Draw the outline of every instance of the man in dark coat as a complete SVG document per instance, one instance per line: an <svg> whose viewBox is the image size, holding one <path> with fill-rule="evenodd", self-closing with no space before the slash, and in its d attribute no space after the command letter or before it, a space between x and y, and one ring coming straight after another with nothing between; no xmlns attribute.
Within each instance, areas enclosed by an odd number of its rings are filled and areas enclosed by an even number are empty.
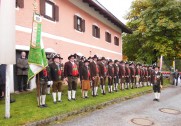
<svg viewBox="0 0 181 126"><path fill-rule="evenodd" d="M104 96L106 93L105 87L106 83L106 79L107 73L106 61L105 57L102 57L100 62L99 65L99 72L100 82L101 86L100 84L101 88L101 92Z"/></svg>
<svg viewBox="0 0 181 126"><path fill-rule="evenodd" d="M118 91L119 77L119 61L117 60L115 60L113 65L114 69L114 91L118 92L116 91Z"/></svg>
<svg viewBox="0 0 181 126"><path fill-rule="evenodd" d="M163 83L163 78L162 74L159 70L159 67L157 66L155 66L155 70L153 76L153 81L154 79L153 84L153 89L155 97L153 100L154 101L159 101L160 100L160 96L161 90Z"/></svg>
<svg viewBox="0 0 181 126"><path fill-rule="evenodd" d="M108 70L107 74L108 78L108 92L111 93L113 92L112 87L114 79L114 72L113 61L110 59L108 62Z"/></svg>
<svg viewBox="0 0 181 126"><path fill-rule="evenodd" d="M52 88L52 92L53 100L55 104L57 103L56 96L56 92L59 92L57 93L58 95L58 102L62 102L61 98L62 92L62 87L64 76L63 68L63 64L60 63L60 60L64 59L62 58L61 58L59 54L55 54L57 55L54 55L53 60L54 62L53 63L49 65L50 71L50 77L53 82Z"/></svg>
<svg viewBox="0 0 181 126"><path fill-rule="evenodd" d="M133 62L131 62L130 65L130 76L131 88L133 89L135 86L135 80L136 70Z"/></svg>
<svg viewBox="0 0 181 126"><path fill-rule="evenodd" d="M140 83L141 71L140 66L142 65L139 63L137 63L136 68L136 76L135 74L136 80L136 87L139 88L140 87Z"/></svg>
<svg viewBox="0 0 181 126"><path fill-rule="evenodd" d="M119 70L120 84L121 91L122 90L124 90L125 86L125 72L126 74L125 67L125 62L124 61L120 61L120 63L119 68L120 66Z"/></svg>
<svg viewBox="0 0 181 126"><path fill-rule="evenodd" d="M126 85L126 89L129 89L130 81L130 72L129 63L127 62L124 64L126 65L125 68L126 74L125 72L126 79L125 77Z"/></svg>
<svg viewBox="0 0 181 126"><path fill-rule="evenodd" d="M77 83L79 75L77 63L76 65L75 60L76 56L74 55L70 55L68 58L69 61L65 63L64 68L64 73L65 79L68 83L68 98L69 102L71 100L76 100L76 96L75 98L76 95Z"/></svg>
<svg viewBox="0 0 181 126"><path fill-rule="evenodd" d="M91 76L92 82L92 94L93 96L97 96L98 95L97 90L98 92L98 86L100 78L99 77L99 67L97 62L98 58L97 55L95 55L91 58L94 60L90 63Z"/></svg>
<svg viewBox="0 0 181 126"><path fill-rule="evenodd" d="M18 84L19 88L18 86L20 92L24 91L22 90L26 91L27 89L27 82L28 68L28 59L26 58L26 54L27 53L23 52L21 53L21 57L17 59L17 65L16 63L17 67L17 76ZM22 83L23 80L23 85Z"/></svg>

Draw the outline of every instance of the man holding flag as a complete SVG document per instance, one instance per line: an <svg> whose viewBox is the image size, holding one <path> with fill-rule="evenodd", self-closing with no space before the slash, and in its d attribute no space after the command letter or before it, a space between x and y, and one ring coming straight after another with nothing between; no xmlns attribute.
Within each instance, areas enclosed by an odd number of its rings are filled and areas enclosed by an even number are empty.
<svg viewBox="0 0 181 126"><path fill-rule="evenodd" d="M40 94L42 94L42 91L39 90L43 88L39 87L43 85L40 85L40 78L38 73L43 70L48 66L48 62L47 61L45 52L43 44L41 34L42 26L41 22L42 22L41 16L35 13L33 15L33 20L32 33L30 46L30 50L28 58L29 67L28 74L28 81L36 75L37 75L37 88L38 102L38 106L42 107L41 102L43 100L43 104L45 105L44 100L45 102L45 97L42 97L43 99L41 99Z"/></svg>

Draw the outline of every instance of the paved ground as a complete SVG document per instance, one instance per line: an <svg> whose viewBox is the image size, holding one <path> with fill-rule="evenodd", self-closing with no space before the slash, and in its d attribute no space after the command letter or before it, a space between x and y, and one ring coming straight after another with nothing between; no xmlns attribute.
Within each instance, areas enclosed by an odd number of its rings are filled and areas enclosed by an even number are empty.
<svg viewBox="0 0 181 126"><path fill-rule="evenodd" d="M149 94L139 97L120 103L112 105L103 109L99 110L79 116L76 117L68 121L64 121L63 123L56 122L53 126L138 126L131 122L131 119L136 118L142 118L150 120L154 122L153 126L181 126L181 114L175 115L161 112L159 109L164 108L169 108L181 111L181 86L180 83L178 87L173 86L162 91L161 98L160 102L157 102L153 101L153 94Z"/></svg>

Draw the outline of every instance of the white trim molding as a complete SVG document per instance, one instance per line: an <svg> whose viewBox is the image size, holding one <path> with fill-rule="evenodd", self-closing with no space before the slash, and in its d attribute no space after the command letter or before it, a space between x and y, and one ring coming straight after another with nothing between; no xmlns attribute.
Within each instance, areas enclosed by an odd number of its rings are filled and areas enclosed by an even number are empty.
<svg viewBox="0 0 181 126"><path fill-rule="evenodd" d="M96 49L107 52L119 55L123 55L122 54L121 52L117 52L107 49L93 45L78 41L67 38L60 36L55 35L47 33L48 32L42 32L42 37L44 37L56 40L62 41L64 42L73 44L82 46L90 48ZM20 31L23 32L32 34L31 33L32 29L30 28L25 27L17 25L16 26L16 31Z"/></svg>

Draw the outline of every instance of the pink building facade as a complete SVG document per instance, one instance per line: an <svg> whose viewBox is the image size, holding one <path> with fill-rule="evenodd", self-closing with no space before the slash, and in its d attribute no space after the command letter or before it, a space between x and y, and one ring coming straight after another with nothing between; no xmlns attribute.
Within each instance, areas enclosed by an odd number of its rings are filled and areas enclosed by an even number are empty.
<svg viewBox="0 0 181 126"><path fill-rule="evenodd" d="M75 54L73 53L81 54L87 57L92 56L96 53L99 57L103 56L107 58L122 60L122 32L131 33L131 31L120 21L113 15L108 11L99 3L95 0L37 0L37 12L42 15L42 37L45 49L49 52L53 51L60 54L64 59L65 63L69 54ZM31 37L31 33L33 10L33 4L34 0L16 0L16 39L17 59L21 51L28 51Z"/></svg>

